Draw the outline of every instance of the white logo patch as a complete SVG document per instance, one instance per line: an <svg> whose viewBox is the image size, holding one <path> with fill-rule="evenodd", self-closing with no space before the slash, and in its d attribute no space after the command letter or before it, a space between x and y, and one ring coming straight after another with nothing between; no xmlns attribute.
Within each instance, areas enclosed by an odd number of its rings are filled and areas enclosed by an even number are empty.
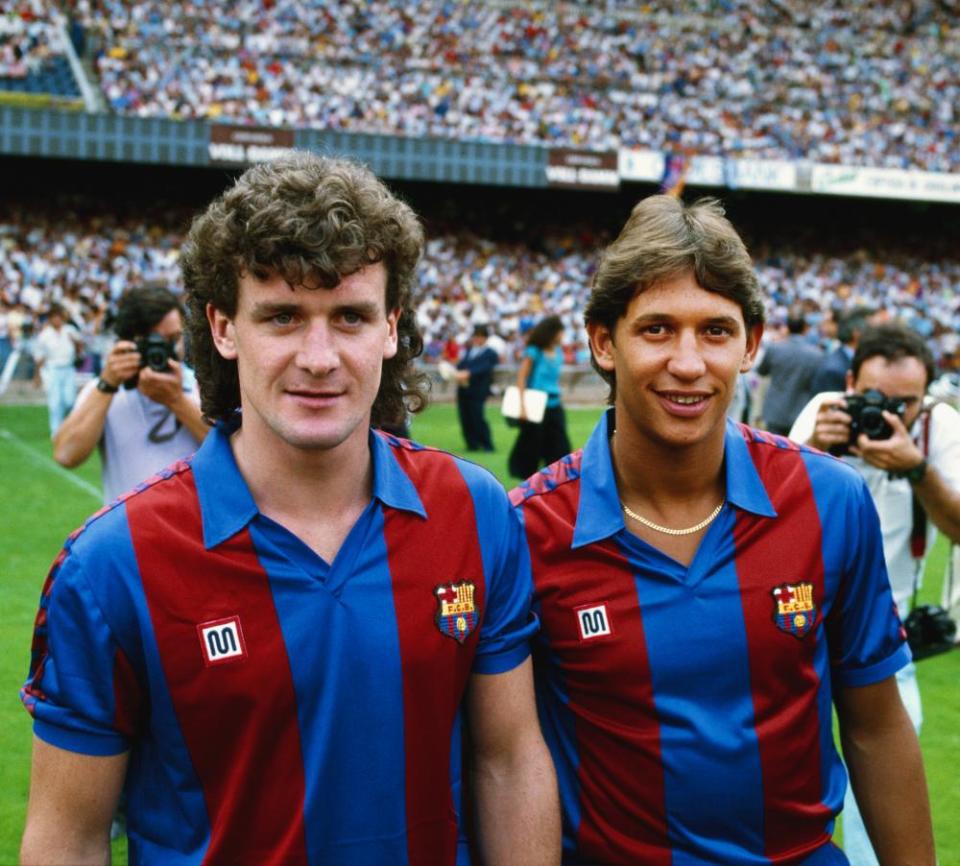
<svg viewBox="0 0 960 866"><path fill-rule="evenodd" d="M197 629L201 644L205 665L209 666L240 657L246 657L246 649L240 624L239 617L234 616L225 619L199 624Z"/></svg>
<svg viewBox="0 0 960 866"><path fill-rule="evenodd" d="M587 640L612 634L612 630L605 604L594 605L577 608L576 612L581 640Z"/></svg>

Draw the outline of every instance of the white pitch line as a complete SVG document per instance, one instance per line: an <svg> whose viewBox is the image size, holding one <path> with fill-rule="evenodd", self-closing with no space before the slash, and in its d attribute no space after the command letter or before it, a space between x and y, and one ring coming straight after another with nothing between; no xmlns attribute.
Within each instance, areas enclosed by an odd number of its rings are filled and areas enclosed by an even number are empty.
<svg viewBox="0 0 960 866"><path fill-rule="evenodd" d="M22 451L36 463L63 478L86 492L98 500L102 500L102 492L93 485L69 471L44 454L36 450L9 430L0 427L0 438L11 443Z"/></svg>

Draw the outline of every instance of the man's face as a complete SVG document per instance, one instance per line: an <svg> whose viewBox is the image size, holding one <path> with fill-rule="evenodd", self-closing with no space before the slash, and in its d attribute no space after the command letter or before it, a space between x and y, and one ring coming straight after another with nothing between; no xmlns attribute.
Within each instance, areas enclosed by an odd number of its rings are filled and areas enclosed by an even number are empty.
<svg viewBox="0 0 960 866"><path fill-rule="evenodd" d="M387 273L380 262L348 276L334 289L293 287L276 275L262 281L247 273L240 280L237 311L232 321L215 308L207 307L215 343L222 357L237 360L243 417L243 432L265 440L273 439L299 449L332 449L354 436L366 437L372 405L379 390L383 361L396 355L398 310L385 310Z"/></svg>
<svg viewBox="0 0 960 866"><path fill-rule="evenodd" d="M726 410L733 396L737 375L750 369L758 347L762 328L759 324L748 332L738 303L699 286L691 272L664 281L635 295L612 333L602 325L589 325L592 350L599 366L616 376L616 412L618 429L629 425L632 436L676 447L692 446L716 436L722 441Z"/></svg>
<svg viewBox="0 0 960 866"><path fill-rule="evenodd" d="M891 361L881 356L873 356L861 364L855 381L851 372L847 373L848 387L860 395L870 389L878 390L888 397L903 400L905 404L903 420L905 427L909 430L919 414L927 384L927 374L923 363L915 357L904 357Z"/></svg>
<svg viewBox="0 0 960 866"><path fill-rule="evenodd" d="M177 357L182 359L183 355L183 324L181 315L178 309L174 308L169 311L151 330L151 332L159 335L168 341L171 341L175 347Z"/></svg>

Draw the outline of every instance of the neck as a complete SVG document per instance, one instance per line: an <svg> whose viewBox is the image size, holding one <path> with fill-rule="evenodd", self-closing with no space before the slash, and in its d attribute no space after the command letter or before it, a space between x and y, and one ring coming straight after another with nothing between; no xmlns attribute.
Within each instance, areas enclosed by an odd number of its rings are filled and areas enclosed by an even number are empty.
<svg viewBox="0 0 960 866"><path fill-rule="evenodd" d="M718 501L724 494L723 460L724 448L723 428L710 440L685 447L646 438L627 426L616 431L611 440L611 452L620 498L629 503L648 503L658 508L670 508L671 503L683 502L696 508L702 500Z"/></svg>
<svg viewBox="0 0 960 866"><path fill-rule="evenodd" d="M279 441L274 437L263 443L254 429L246 430L242 427L233 436L232 445L237 464L260 511L271 517L293 516L299 518L309 515L318 520L327 515L340 515L362 510L372 495L373 468L367 437L367 427L360 428L340 445L329 449L303 449Z"/></svg>

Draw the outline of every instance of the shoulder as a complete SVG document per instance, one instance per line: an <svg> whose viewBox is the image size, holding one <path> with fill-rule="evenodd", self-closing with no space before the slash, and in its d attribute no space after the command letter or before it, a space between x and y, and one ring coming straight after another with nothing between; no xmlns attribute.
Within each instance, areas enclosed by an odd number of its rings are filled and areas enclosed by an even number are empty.
<svg viewBox="0 0 960 866"><path fill-rule="evenodd" d="M535 360L541 356L542 352L538 347L529 345L525 347L523 354L525 356Z"/></svg>
<svg viewBox="0 0 960 866"><path fill-rule="evenodd" d="M480 465L445 450L423 444L376 429L375 434L385 441L402 469L416 486L427 484L442 487L466 484L474 494L481 492L506 498L504 489L492 472Z"/></svg>
<svg viewBox="0 0 960 866"><path fill-rule="evenodd" d="M583 453L582 449L578 449L539 471L512 489L509 494L511 504L516 508L545 506L549 500L560 498L552 495L570 491L580 478Z"/></svg>
<svg viewBox="0 0 960 866"><path fill-rule="evenodd" d="M85 572L92 587L96 592L97 575L105 583L124 569L121 563L128 562L132 536L127 511L134 506L140 506L159 523L164 519L157 506L164 496L177 490L176 499L182 503L183 478L191 469L185 461L164 470L98 510L69 535L55 561L48 580L52 582L63 566L68 564L70 573ZM182 523L182 509L174 509L170 514L171 522Z"/></svg>
<svg viewBox="0 0 960 866"><path fill-rule="evenodd" d="M838 490L845 490L852 493L860 491L864 483L858 472L838 457L780 435L760 430L737 422L737 427L743 436L751 459L765 485L783 483L798 472L803 472L814 486L832 486Z"/></svg>

